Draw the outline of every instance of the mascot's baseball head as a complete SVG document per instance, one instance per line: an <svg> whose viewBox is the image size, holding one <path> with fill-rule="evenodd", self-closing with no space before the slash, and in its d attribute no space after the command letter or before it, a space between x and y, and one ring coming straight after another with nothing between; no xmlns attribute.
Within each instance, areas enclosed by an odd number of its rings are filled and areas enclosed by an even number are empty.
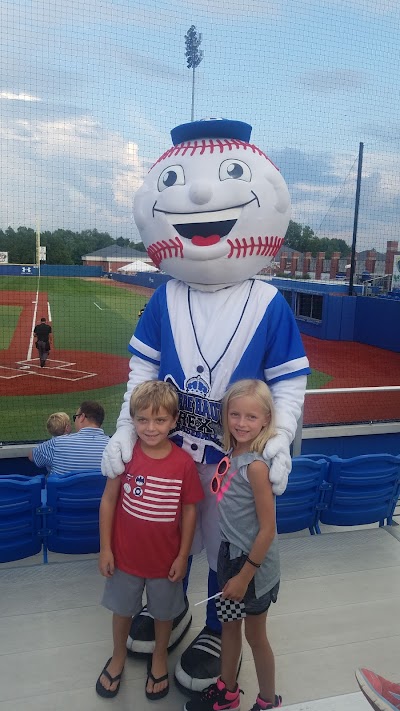
<svg viewBox="0 0 400 711"><path fill-rule="evenodd" d="M238 283L255 274L270 263L282 244L290 219L290 199L286 184L279 171L264 153L250 142L251 126L242 122L223 119L207 119L178 126L171 131L173 146L162 155L150 170L134 201L134 218L149 255L158 267L173 277L200 288Z"/></svg>

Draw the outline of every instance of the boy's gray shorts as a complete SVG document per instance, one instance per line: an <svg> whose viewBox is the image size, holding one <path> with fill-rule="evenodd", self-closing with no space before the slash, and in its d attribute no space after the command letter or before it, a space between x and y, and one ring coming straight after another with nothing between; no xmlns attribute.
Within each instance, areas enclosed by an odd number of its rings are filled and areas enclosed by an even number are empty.
<svg viewBox="0 0 400 711"><path fill-rule="evenodd" d="M125 617L134 617L143 607L142 597L144 589L146 589L148 611L153 617L161 621L167 621L172 620L184 610L185 605L182 581L178 582L171 582L167 578L153 579L144 579L124 572L116 568L112 577L106 579L104 591L101 604L115 614Z"/></svg>

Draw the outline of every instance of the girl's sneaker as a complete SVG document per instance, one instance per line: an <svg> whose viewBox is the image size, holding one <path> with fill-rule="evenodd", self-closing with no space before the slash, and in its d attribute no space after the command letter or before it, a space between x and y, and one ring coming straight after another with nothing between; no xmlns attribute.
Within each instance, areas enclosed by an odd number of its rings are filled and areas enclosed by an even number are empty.
<svg viewBox="0 0 400 711"><path fill-rule="evenodd" d="M282 697L277 695L275 697L275 701L274 705L270 702L265 701L259 696L257 697L256 702L250 711L265 711L273 709L282 707Z"/></svg>
<svg viewBox="0 0 400 711"><path fill-rule="evenodd" d="M240 711L240 695L241 691L237 684L234 692L228 691L225 684L219 676L216 683L209 686L196 698L187 701L184 707L184 711Z"/></svg>

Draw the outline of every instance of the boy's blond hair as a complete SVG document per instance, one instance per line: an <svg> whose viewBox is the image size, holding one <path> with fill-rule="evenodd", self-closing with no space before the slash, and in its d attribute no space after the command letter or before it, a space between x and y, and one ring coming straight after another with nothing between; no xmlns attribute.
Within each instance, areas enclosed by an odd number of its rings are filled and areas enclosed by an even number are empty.
<svg viewBox="0 0 400 711"><path fill-rule="evenodd" d="M132 419L138 411L144 410L150 407L152 408L152 414L156 414L162 406L166 410L171 417L176 418L179 411L179 403L177 391L172 385L163 381L153 380L144 382L139 385L133 390L130 400L130 414Z"/></svg>
<svg viewBox="0 0 400 711"><path fill-rule="evenodd" d="M274 406L271 392L265 382L255 379L243 379L233 384L227 391L223 400L222 418L223 430L223 441L224 447L227 451L236 445L236 441L229 431L227 414L229 403L236 398L248 396L253 397L264 410L269 417L269 422L261 431L258 436L252 443L249 451L256 452L262 454L266 444L269 439L276 434L275 427L275 419Z"/></svg>
<svg viewBox="0 0 400 711"><path fill-rule="evenodd" d="M57 412L51 414L48 419L46 425L48 432L53 436L60 436L66 433L67 428L71 426L70 418L67 413L63 412Z"/></svg>

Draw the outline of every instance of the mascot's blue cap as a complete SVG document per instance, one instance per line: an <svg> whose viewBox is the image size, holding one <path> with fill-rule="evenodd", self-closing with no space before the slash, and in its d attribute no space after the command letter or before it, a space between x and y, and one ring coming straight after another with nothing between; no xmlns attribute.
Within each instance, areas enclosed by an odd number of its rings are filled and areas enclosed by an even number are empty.
<svg viewBox="0 0 400 711"><path fill-rule="evenodd" d="M252 126L242 121L231 120L222 118L208 118L183 124L176 127L171 130L171 136L174 145L195 139L210 138L233 139L239 140L248 143L251 135Z"/></svg>

